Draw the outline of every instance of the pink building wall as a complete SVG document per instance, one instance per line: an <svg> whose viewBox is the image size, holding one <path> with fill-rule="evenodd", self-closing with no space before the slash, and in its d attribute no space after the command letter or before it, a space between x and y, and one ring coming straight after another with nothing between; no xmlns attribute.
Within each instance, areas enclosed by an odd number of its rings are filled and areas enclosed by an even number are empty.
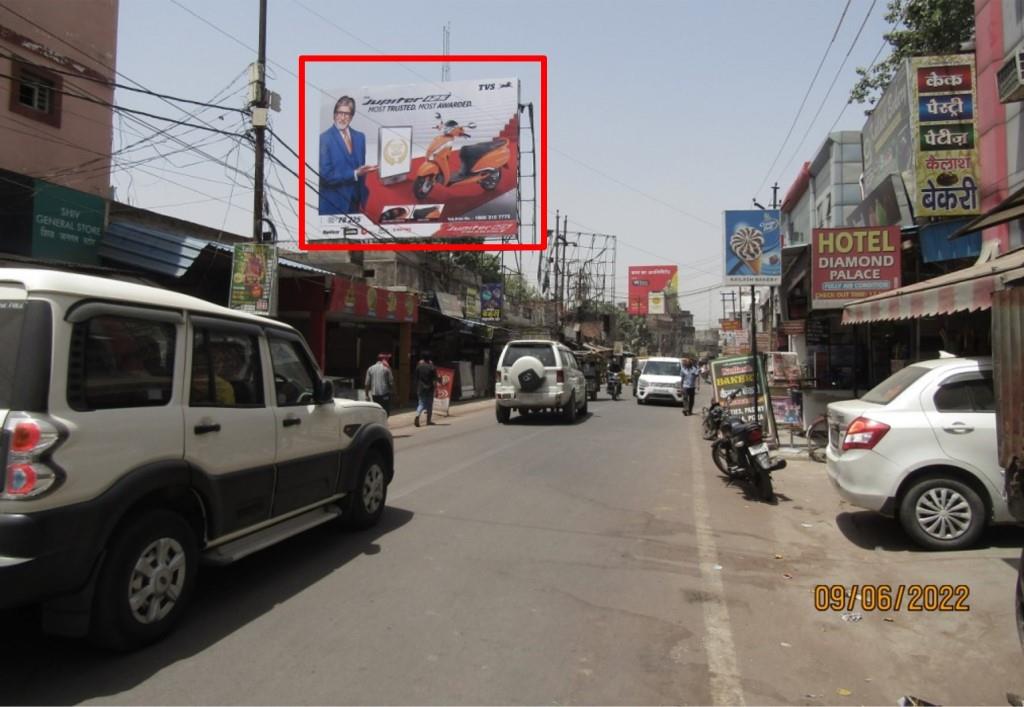
<svg viewBox="0 0 1024 707"><path fill-rule="evenodd" d="M4 0L10 11L0 7L0 167L105 197L109 196L110 178L110 154L112 149L114 88L94 79L115 80L118 0L75 0L60 2L37 0ZM12 111L10 107L14 72L12 54L29 63L55 71L63 83L59 128ZM75 98L67 93L87 94L108 105L102 105Z"/></svg>

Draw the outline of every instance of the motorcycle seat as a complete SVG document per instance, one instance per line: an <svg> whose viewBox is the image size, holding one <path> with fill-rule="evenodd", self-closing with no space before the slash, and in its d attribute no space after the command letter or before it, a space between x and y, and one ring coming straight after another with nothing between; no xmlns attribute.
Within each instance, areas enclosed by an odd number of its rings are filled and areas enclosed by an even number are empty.
<svg viewBox="0 0 1024 707"><path fill-rule="evenodd" d="M462 168L460 173L464 176L468 175L477 162L485 155L490 152L503 147L507 144L506 138L499 138L486 142L468 145L461 147L459 152Z"/></svg>

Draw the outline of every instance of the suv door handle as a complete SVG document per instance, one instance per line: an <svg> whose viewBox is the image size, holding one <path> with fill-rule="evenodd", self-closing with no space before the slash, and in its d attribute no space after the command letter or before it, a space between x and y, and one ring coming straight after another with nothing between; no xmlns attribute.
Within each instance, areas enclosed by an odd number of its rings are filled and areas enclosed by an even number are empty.
<svg viewBox="0 0 1024 707"><path fill-rule="evenodd" d="M195 434L199 435L214 432L219 432L221 429L221 425L218 423L213 423L211 424L201 424L195 425L194 430Z"/></svg>
<svg viewBox="0 0 1024 707"><path fill-rule="evenodd" d="M942 428L947 432L953 434L964 434L972 432L974 428L966 425L965 423L957 422L951 426Z"/></svg>
<svg viewBox="0 0 1024 707"><path fill-rule="evenodd" d="M283 426L288 427L298 425L303 421L298 417L291 416L283 419Z"/></svg>

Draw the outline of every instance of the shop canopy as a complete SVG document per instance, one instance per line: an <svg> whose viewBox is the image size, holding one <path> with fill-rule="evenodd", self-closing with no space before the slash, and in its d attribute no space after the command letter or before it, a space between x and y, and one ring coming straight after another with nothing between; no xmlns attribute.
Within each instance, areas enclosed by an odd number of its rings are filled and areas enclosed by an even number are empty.
<svg viewBox="0 0 1024 707"><path fill-rule="evenodd" d="M854 324L879 321L910 319L953 313L959 311L974 311L992 308L992 293L1004 283L1024 277L1024 249L1018 249L1000 257L918 283L889 291L846 306L843 315L842 324Z"/></svg>
<svg viewBox="0 0 1024 707"><path fill-rule="evenodd" d="M1018 219L1024 218L1024 187L1022 187L988 212L968 222L949 238L957 238L968 234L974 231L978 231Z"/></svg>

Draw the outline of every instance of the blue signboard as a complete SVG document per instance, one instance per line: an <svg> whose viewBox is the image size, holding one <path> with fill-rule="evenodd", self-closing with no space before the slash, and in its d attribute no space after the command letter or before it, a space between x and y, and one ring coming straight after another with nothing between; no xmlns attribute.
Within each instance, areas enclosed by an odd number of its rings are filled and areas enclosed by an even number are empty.
<svg viewBox="0 0 1024 707"><path fill-rule="evenodd" d="M725 256L725 269L724 280L726 284L743 285L780 285L782 268L782 242L779 211L775 210L724 211L725 232L724 236Z"/></svg>
<svg viewBox="0 0 1024 707"><path fill-rule="evenodd" d="M503 288L502 283L494 283L490 284L482 284L480 291L480 317L482 321L496 322L501 320L502 312Z"/></svg>
<svg viewBox="0 0 1024 707"><path fill-rule="evenodd" d="M921 122L971 120L973 119L973 102L970 94L962 95L939 96L927 95L919 97L919 118Z"/></svg>
<svg viewBox="0 0 1024 707"><path fill-rule="evenodd" d="M981 246L981 231L976 231L952 240L948 238L966 223L969 219L959 219L929 224L922 226L919 231L922 257L923 263L938 262L966 258L975 258L980 254Z"/></svg>

